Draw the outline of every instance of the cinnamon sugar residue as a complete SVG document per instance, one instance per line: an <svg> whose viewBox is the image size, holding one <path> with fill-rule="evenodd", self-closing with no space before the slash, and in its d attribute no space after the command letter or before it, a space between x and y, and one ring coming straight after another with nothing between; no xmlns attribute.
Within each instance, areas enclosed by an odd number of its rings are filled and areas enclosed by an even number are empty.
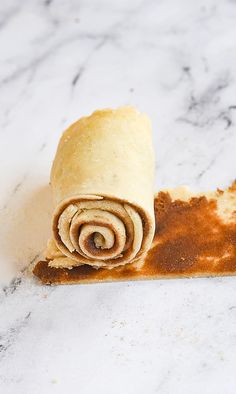
<svg viewBox="0 0 236 394"><path fill-rule="evenodd" d="M71 269L57 268L50 268L47 261L42 261L37 264L33 272L45 283L69 283L137 279L153 279L163 277L180 277L236 274L236 221L224 223L217 214L217 204L215 199L209 200L205 196L193 198L189 201L172 201L170 195L165 192L160 192L155 200L155 208L156 230L152 246L145 259L143 266L137 270L133 264L128 264L122 267L118 267L111 270L103 269L95 269L89 266L82 266ZM236 187L234 183L228 191L235 191Z"/></svg>
<svg viewBox="0 0 236 394"><path fill-rule="evenodd" d="M156 230L155 238L156 244L150 251L145 265L151 270L155 269L155 260L158 261L158 273L165 275L173 273L178 274L182 273L191 275L196 275L197 273L220 274L236 271L236 223L223 223L217 213L217 207L215 199L208 201L206 197L192 198L189 202L179 201L171 201L170 196L165 193L159 193L158 197L155 202Z"/></svg>

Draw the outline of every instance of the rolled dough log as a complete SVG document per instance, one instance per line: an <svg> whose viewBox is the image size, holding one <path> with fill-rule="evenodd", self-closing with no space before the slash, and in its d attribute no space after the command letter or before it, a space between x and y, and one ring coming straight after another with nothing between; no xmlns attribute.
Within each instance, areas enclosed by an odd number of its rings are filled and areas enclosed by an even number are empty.
<svg viewBox="0 0 236 394"><path fill-rule="evenodd" d="M106 109L94 112L91 116L82 118L67 129L61 137L51 171L51 185L55 210L53 216L53 240L49 242L46 257L51 258L50 266L56 268L70 268L82 265L88 265L98 268L110 269L138 260L146 254L150 247L154 234L155 227L154 210L154 154L152 142L151 124L147 116L130 107L123 107L115 110ZM58 251L62 254L64 258L58 255Z"/></svg>

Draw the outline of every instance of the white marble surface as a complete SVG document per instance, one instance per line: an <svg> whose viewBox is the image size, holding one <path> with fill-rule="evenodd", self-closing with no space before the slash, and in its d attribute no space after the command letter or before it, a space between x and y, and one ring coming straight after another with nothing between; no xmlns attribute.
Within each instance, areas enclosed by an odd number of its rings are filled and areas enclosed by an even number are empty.
<svg viewBox="0 0 236 394"><path fill-rule="evenodd" d="M236 360L236 278L198 279L74 286L52 288L39 286L32 278L20 273L43 249L49 234L51 205L48 184L50 168L58 139L63 129L79 117L98 108L132 104L149 114L153 122L157 161L156 188L186 184L197 190L228 186L236 176L236 1L198 0L148 0L144 1L78 0L0 0L0 49L1 57L0 80L0 156L1 160L0 191L0 392L6 394L53 393L176 394L233 394L236 390L235 364Z"/></svg>

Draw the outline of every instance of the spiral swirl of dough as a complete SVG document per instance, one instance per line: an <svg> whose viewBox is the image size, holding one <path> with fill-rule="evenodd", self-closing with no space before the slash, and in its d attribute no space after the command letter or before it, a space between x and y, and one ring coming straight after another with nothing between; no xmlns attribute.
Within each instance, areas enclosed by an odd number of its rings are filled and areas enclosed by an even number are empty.
<svg viewBox="0 0 236 394"><path fill-rule="evenodd" d="M145 216L141 217L141 212L129 204L115 201L98 196L86 197L68 204L64 207L58 210L58 212L54 217L53 231L57 246L62 253L73 260L75 265L86 264L98 267L112 268L132 261L146 250L145 244L147 243L147 225L145 226Z"/></svg>

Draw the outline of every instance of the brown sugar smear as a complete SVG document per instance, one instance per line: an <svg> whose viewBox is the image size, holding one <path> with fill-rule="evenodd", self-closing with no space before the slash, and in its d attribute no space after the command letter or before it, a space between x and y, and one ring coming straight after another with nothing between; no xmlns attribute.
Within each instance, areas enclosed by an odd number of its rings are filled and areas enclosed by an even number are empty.
<svg viewBox="0 0 236 394"><path fill-rule="evenodd" d="M208 200L205 196L193 198L188 202L176 200L171 202L170 196L165 193L159 193L158 197L155 202L156 228L155 240L156 244L150 251L147 260L145 264L148 270L156 270L155 261L158 261L158 273L163 275L174 274L185 274L189 276L206 272L214 275L232 272L236 272L236 222L224 223L217 213L217 202L214 200Z"/></svg>
<svg viewBox="0 0 236 394"><path fill-rule="evenodd" d="M178 277L234 275L236 271L236 211L231 212L230 220L223 220L217 207L218 199L226 193L235 198L236 192L236 182L225 191L217 190L213 198L206 195L196 196L186 200L172 198L170 192L159 192L155 199L155 215L156 229L152 246L141 265L133 263L124 266L111 269L97 269L84 265L70 269L60 268L53 268L48 265L48 261L40 261L35 266L33 272L43 283L50 284L83 283L106 281L141 279L150 279Z"/></svg>

